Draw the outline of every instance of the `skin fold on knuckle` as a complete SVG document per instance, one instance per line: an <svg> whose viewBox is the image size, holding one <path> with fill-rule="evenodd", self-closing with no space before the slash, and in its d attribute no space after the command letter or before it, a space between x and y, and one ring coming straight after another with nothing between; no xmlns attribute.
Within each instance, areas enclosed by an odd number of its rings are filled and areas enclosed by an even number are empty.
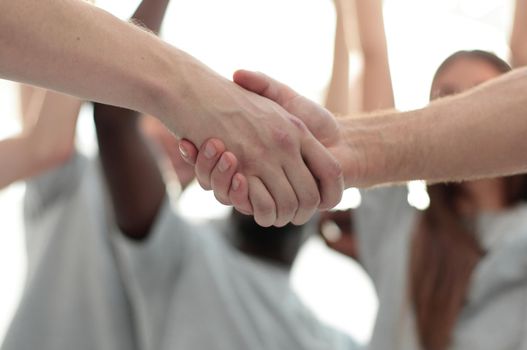
<svg viewBox="0 0 527 350"><path fill-rule="evenodd" d="M260 226L267 227L271 226L274 222L276 218L275 207L274 203L263 201L255 204L255 220Z"/></svg>
<svg viewBox="0 0 527 350"><path fill-rule="evenodd" d="M300 198L300 202L299 206L306 209L313 210L319 206L321 200L320 195L317 188L313 189L315 190L309 191L303 191L301 196Z"/></svg>
<svg viewBox="0 0 527 350"><path fill-rule="evenodd" d="M283 200L282 203L279 203L278 212L278 216L279 216L277 221L284 222L282 221L288 222L293 218L299 207L299 204L295 197L294 201L291 199Z"/></svg>
<svg viewBox="0 0 527 350"><path fill-rule="evenodd" d="M291 124L300 132L303 134L307 133L308 131L308 129L306 125L302 120L297 117L291 115L287 118Z"/></svg>
<svg viewBox="0 0 527 350"><path fill-rule="evenodd" d="M273 128L272 133L272 140L274 144L281 150L290 155L294 154L298 151L299 147L298 148L299 142L295 138L292 131L288 128L284 128L280 129L276 128Z"/></svg>

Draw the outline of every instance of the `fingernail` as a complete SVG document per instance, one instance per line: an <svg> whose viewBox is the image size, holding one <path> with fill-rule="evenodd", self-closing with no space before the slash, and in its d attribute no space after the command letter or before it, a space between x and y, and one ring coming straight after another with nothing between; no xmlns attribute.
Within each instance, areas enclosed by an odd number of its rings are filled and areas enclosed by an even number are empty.
<svg viewBox="0 0 527 350"><path fill-rule="evenodd" d="M219 171L223 173L223 172L227 171L230 167L230 162L223 156L222 156L219 161L218 166Z"/></svg>
<svg viewBox="0 0 527 350"><path fill-rule="evenodd" d="M232 182L232 189L233 191L237 191L238 190L240 186L240 182L238 178L236 177L235 177Z"/></svg>
<svg viewBox="0 0 527 350"><path fill-rule="evenodd" d="M179 144L179 150L181 154L184 158L188 158L189 156L188 152L187 151L183 146L184 145Z"/></svg>
<svg viewBox="0 0 527 350"><path fill-rule="evenodd" d="M204 154L207 159L212 159L216 154L216 149L214 145L210 142L206 145L205 150Z"/></svg>

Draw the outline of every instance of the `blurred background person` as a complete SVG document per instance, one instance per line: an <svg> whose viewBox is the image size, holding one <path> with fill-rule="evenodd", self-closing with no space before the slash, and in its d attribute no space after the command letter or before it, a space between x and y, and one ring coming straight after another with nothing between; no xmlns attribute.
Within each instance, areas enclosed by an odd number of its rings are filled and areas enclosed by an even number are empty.
<svg viewBox="0 0 527 350"><path fill-rule="evenodd" d="M429 187L431 205L422 214L407 204L406 187L397 187L364 191L362 204L353 214L354 228L347 227L343 232L357 235L357 243L348 235L342 240L332 240L329 245L359 259L372 278L379 297L379 310L370 349L398 348L403 349L498 349L521 348L524 341L525 317L525 254L527 247L526 221L527 177L520 175L512 177L474 181L459 184L433 185ZM460 93L510 71L510 65L488 51L458 51L443 62L434 76L430 95L431 100ZM280 90L286 88L270 81L267 91L273 91L277 99L282 96ZM214 168L214 162L204 167L210 169Z"/></svg>
<svg viewBox="0 0 527 350"><path fill-rule="evenodd" d="M140 349L356 349L357 345L347 336L322 324L299 299L289 283L291 268L302 245L314 230L290 224L280 228L262 228L250 217L233 212L228 219L201 224L192 224L170 206L165 193L165 184L156 161L141 136L136 112L103 105L95 105L95 118L101 159L119 231L116 254L133 314ZM173 164L178 164L177 173L190 167L181 159L178 148L170 146L164 148ZM164 129L158 129L155 134L162 134Z"/></svg>
<svg viewBox="0 0 527 350"><path fill-rule="evenodd" d="M341 228L340 236L327 236L328 245L360 261L373 279L379 298L379 310L370 349L420 349L435 350L458 349L518 349L525 345L524 329L527 306L525 302L525 269L527 246L527 175L451 184L429 185L430 207L421 213L406 203L407 193L403 186L364 191L362 205L349 216L341 214L329 219ZM483 51L460 51L448 57L437 70L431 89L431 100L460 92L510 71L508 64L493 54Z"/></svg>

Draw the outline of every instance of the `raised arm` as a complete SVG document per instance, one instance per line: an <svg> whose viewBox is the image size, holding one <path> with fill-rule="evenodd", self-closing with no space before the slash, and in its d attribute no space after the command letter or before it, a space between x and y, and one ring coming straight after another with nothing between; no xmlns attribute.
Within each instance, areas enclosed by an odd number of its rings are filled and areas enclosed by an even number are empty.
<svg viewBox="0 0 527 350"><path fill-rule="evenodd" d="M350 49L346 36L347 32L345 27L344 12L342 8L342 1L335 0L336 19L332 73L326 96L325 106L333 113L340 115L348 115L350 111L350 105L354 104L351 97L350 86L350 68L349 64L350 56Z"/></svg>
<svg viewBox="0 0 527 350"><path fill-rule="evenodd" d="M349 53L356 51L361 55L363 63L358 95L362 96L360 105L353 110L370 111L394 107L394 97L388 59L387 47L381 0L335 0L337 15L337 24L335 40L334 66L326 106L332 112L343 115L349 114L351 108L350 103L352 103L351 94L357 92L349 90L349 69L348 65Z"/></svg>
<svg viewBox="0 0 527 350"><path fill-rule="evenodd" d="M165 185L156 160L141 132L138 113L127 109L99 104L94 105L94 117L98 139L100 156L116 216L117 223L123 233L132 239L143 239L147 236L165 197ZM140 23L155 32L159 31L169 0L143 0L132 18Z"/></svg>
<svg viewBox="0 0 527 350"><path fill-rule="evenodd" d="M518 67L527 65L527 0L516 0L514 19L510 41L510 45L512 53L512 62L514 67Z"/></svg>
<svg viewBox="0 0 527 350"><path fill-rule="evenodd" d="M372 111L394 107L394 97L388 59L387 47L382 8L382 0L355 0L356 4L356 9L361 47L364 65L363 78L363 96L362 111Z"/></svg>
<svg viewBox="0 0 527 350"><path fill-rule="evenodd" d="M223 139L240 161L240 165L251 184L251 196L257 221L264 226L274 225L281 226L292 220L300 224L305 222L318 207L327 208L339 202L342 192L342 174L339 164L317 141L301 121L276 104L255 94L246 91L220 76L189 55L161 41L151 34L133 25L121 21L107 13L79 0L19 0L15 1L0 1L0 44L3 53L0 57L0 77L27 82L63 91L96 101L133 109L159 118L175 133L198 144L213 136Z"/></svg>
<svg viewBox="0 0 527 350"><path fill-rule="evenodd" d="M27 88L22 100L25 105L22 109L24 128L22 134L0 141L0 189L16 181L25 179L57 166L69 158L74 148L75 127L81 103L77 98L49 91L38 89L32 92Z"/></svg>

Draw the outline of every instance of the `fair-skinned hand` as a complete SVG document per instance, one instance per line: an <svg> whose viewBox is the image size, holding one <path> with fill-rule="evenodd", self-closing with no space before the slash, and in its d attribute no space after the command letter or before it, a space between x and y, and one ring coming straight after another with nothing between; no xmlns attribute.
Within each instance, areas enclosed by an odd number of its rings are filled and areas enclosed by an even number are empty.
<svg viewBox="0 0 527 350"><path fill-rule="evenodd" d="M338 160L343 161L347 146L342 137L336 120L329 111L300 95L288 87L260 73L244 71L237 71L234 76L234 80L237 84L246 89L272 100L280 105L286 110L297 117L305 123L309 130ZM215 158L207 158L202 155L208 144L215 144L218 149L225 149L223 143L218 139L212 139L204 143L199 152L193 144L185 140L179 144L189 163L196 165L196 174L200 182L205 183L214 190L216 197L226 204L232 204L236 209L245 214L252 214L251 185L247 180L242 169L235 169L237 160L232 153L217 154ZM228 167L229 171L220 171ZM220 159L222 159L223 165L219 166L221 164Z"/></svg>
<svg viewBox="0 0 527 350"><path fill-rule="evenodd" d="M290 222L301 225L306 222L319 207L332 207L339 202L343 188L342 172L339 164L320 142L311 134L303 122L273 101L259 94L233 84L233 86L214 90L210 93L215 96L213 108L214 116L207 121L198 119L204 118L203 112L194 113L198 127L183 128L194 131L186 137L191 140L199 140L201 135L213 135L224 142L226 148L236 156L238 171L243 174L248 187L251 211L257 223L263 226L282 226ZM198 158L204 162L216 164L223 150L219 144L213 142L205 144ZM210 179L198 165L196 174L199 182L204 189L213 189ZM216 198L223 204L231 204L229 197L224 195L224 191L215 191ZM218 162L218 172L223 173L231 169L223 162ZM229 158L231 153L224 156Z"/></svg>

